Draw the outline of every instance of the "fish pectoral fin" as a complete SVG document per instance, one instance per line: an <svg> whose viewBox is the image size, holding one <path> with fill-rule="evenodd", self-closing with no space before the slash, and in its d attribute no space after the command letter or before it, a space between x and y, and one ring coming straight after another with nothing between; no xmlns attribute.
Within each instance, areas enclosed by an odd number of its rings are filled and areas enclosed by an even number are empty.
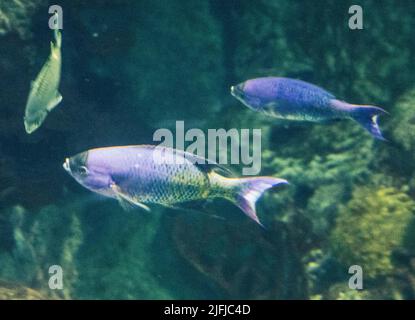
<svg viewBox="0 0 415 320"><path fill-rule="evenodd" d="M50 101L47 107L47 110L50 111L56 107L62 100L63 98L62 96L58 91L54 99Z"/></svg>
<svg viewBox="0 0 415 320"><path fill-rule="evenodd" d="M144 211L150 212L150 208L142 203L139 202L127 196L123 193L122 193L120 189L117 185L113 184L110 186L113 191L115 194L118 201L123 209L128 211L136 207L141 207L139 208L146 210Z"/></svg>
<svg viewBox="0 0 415 320"><path fill-rule="evenodd" d="M123 209L127 211L131 210L137 207L138 207L145 210L145 211L150 212L150 208L142 203L141 203L130 198L126 196L121 193L116 193L117 199Z"/></svg>

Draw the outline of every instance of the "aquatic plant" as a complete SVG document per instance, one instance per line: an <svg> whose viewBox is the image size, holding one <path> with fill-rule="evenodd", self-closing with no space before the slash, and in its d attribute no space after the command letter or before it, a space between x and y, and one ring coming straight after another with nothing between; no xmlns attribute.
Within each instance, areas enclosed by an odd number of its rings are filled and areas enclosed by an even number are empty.
<svg viewBox="0 0 415 320"><path fill-rule="evenodd" d="M241 223L232 218L231 209L227 215L219 218L206 215L197 217L198 223L193 221L196 217L181 214L170 226L172 237L179 253L193 268L207 279L207 283L218 292L214 297L221 298L260 299L289 299L295 297L306 298L306 285L303 270L298 258L296 250L293 246L291 231L281 223L267 227L268 233L264 235L260 228L252 228L251 222Z"/></svg>
<svg viewBox="0 0 415 320"><path fill-rule="evenodd" d="M329 245L333 254L347 269L352 265L361 265L366 279L374 279L385 276L389 276L395 272L392 257L393 251L401 245L408 225L413 218L414 208L415 203L408 195L394 188L388 187L359 187L354 190L352 200L342 207L336 220L336 225L331 234Z"/></svg>
<svg viewBox="0 0 415 320"><path fill-rule="evenodd" d="M59 207L52 205L40 209L38 213L34 214L19 206L15 206L2 213L7 215L10 222L7 227L3 227L5 232L12 233L12 242L7 250L0 252L1 262L0 267L0 277L9 280L27 284L41 292L46 296L58 298L71 298L73 286L77 279L77 273L74 258L79 246L82 242L82 235L78 218L74 211L74 206L70 204L65 207ZM63 290L50 290L48 285L49 275L49 268L52 264L62 266L64 283Z"/></svg>
<svg viewBox="0 0 415 320"><path fill-rule="evenodd" d="M167 299L175 297L168 288L170 284L170 277L176 280L179 276L178 266L171 262L166 262L154 256L156 249L161 237L159 233L160 227L160 216L156 210L149 214L139 209L126 212L115 202L102 205L95 203L93 207L85 207L83 211L82 225L84 226L84 240L83 245L77 257L78 261L79 278L77 282L75 292L78 297L90 299ZM159 272L159 264L165 264L169 273ZM176 296L180 296L186 292L177 292Z"/></svg>
<svg viewBox="0 0 415 320"><path fill-rule="evenodd" d="M414 108L415 98L415 88L405 93L396 103L394 109L394 114L390 124L391 131L393 135L394 141L398 144L407 152L413 157L415 156L415 112Z"/></svg>
<svg viewBox="0 0 415 320"><path fill-rule="evenodd" d="M302 138L293 132L297 128L292 128L293 137L283 142L274 142L272 138L278 139L279 133L288 129L280 128L274 129L273 133L267 138L269 145L263 153L263 169L267 174L276 175L286 178L293 187L286 188L285 192L271 195L273 202L267 202L267 207L273 206L278 208L278 218L287 218L291 216L300 214L310 221L312 225L312 232L324 238L328 233L338 212L338 205L349 199L353 185L366 179L370 173L369 167L373 159L371 149L374 142L369 139L363 139L357 140L348 133L342 133L333 128L318 127L310 129L316 133L316 138L333 134L336 143L325 139L314 139L314 135L310 136L307 142L301 142ZM302 143L304 148L302 153L296 146ZM331 131L326 135L322 132ZM290 134L285 131L283 135Z"/></svg>
<svg viewBox="0 0 415 320"><path fill-rule="evenodd" d="M44 300L49 298L40 292L36 290L26 287L17 283L13 283L5 281L0 280L0 300Z"/></svg>
<svg viewBox="0 0 415 320"><path fill-rule="evenodd" d="M324 299L333 300L364 300L373 299L370 292L367 290L359 290L351 289L344 283L337 283L333 285L329 288L328 292L323 295Z"/></svg>

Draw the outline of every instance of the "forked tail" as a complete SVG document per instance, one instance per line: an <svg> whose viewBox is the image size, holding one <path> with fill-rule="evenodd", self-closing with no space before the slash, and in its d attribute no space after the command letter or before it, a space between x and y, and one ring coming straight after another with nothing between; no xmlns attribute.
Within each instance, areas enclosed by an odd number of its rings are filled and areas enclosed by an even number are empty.
<svg viewBox="0 0 415 320"><path fill-rule="evenodd" d="M59 24L58 22L56 26L55 24L54 34L54 38L55 42L53 44L52 42L52 47L61 48L62 42L62 35L59 29ZM55 11L54 15L54 19L55 18L57 22L59 18L58 11Z"/></svg>
<svg viewBox="0 0 415 320"><path fill-rule="evenodd" d="M280 184L285 184L289 183L286 180L272 177L254 177L250 178L244 178L238 179L238 184L236 187L236 195L234 201L237 206L249 217L255 221L262 226L257 215L255 205L257 201L262 195L265 191L271 188Z"/></svg>
<svg viewBox="0 0 415 320"><path fill-rule="evenodd" d="M280 184L287 184L287 180L271 177L266 177L234 178L226 178L212 171L209 175L211 184L218 186L218 190L223 190L217 196L226 198L235 204L249 217L262 226L257 215L255 205L257 201L267 189L271 188Z"/></svg>
<svg viewBox="0 0 415 320"><path fill-rule="evenodd" d="M380 107L365 105L352 105L351 117L361 125L374 137L381 140L387 140L383 136L379 127L378 123L378 119L379 115L387 114L387 112Z"/></svg>

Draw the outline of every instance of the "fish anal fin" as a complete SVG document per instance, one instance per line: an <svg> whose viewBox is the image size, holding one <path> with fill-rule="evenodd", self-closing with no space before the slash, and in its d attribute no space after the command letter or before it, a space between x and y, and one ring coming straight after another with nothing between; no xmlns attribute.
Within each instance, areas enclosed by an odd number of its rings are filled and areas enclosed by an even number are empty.
<svg viewBox="0 0 415 320"><path fill-rule="evenodd" d="M191 201L187 202L177 203L173 205L172 204L168 205L162 205L165 207L174 210L191 213L202 214L216 219L225 220L225 218L216 214L211 213L208 209L207 206L209 202L209 200L194 200L196 201Z"/></svg>
<svg viewBox="0 0 415 320"><path fill-rule="evenodd" d="M143 209L148 212L150 211L150 208L144 204L133 199L132 199L124 194L117 185L113 184L112 183L111 187L117 199L121 206L124 210L128 211L136 207Z"/></svg>
<svg viewBox="0 0 415 320"><path fill-rule="evenodd" d="M203 212L206 201L207 200L195 200L193 201L176 203L174 204L164 204L163 206L168 208L170 209L182 211L197 212Z"/></svg>
<svg viewBox="0 0 415 320"><path fill-rule="evenodd" d="M56 107L62 100L63 99L62 95L58 92L57 91L55 98L49 102L48 107L47 105L47 110L50 111Z"/></svg>

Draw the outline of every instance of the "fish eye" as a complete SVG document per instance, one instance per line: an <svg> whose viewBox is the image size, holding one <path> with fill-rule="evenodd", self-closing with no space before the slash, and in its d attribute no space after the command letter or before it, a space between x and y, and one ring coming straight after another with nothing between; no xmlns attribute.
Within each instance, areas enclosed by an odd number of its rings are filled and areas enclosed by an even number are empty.
<svg viewBox="0 0 415 320"><path fill-rule="evenodd" d="M80 166L78 169L78 173L82 176L84 176L88 175L88 169L84 166Z"/></svg>

